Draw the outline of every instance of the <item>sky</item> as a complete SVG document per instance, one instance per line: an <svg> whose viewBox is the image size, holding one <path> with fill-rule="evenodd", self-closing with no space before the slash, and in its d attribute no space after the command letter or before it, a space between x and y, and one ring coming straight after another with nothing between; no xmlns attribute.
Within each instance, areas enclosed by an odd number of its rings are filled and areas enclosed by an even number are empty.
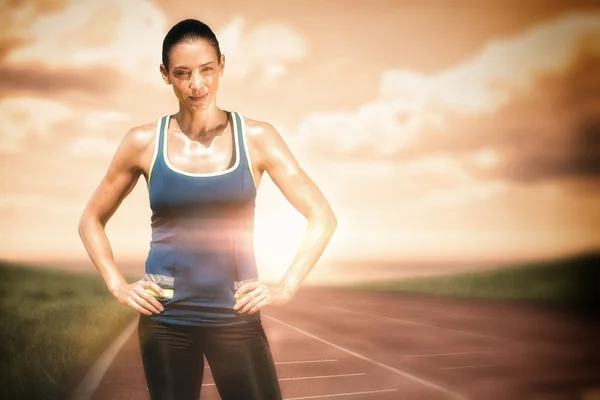
<svg viewBox="0 0 600 400"><path fill-rule="evenodd" d="M219 106L275 125L300 163L327 197L340 224L321 262L368 260L407 262L465 263L547 258L600 248L600 5L594 1L505 1L443 0L251 2L236 1L50 0L30 1L0 0L0 249L2 258L27 261L82 261L87 257L77 233L77 222L91 194L101 180L122 137L128 130L178 110L174 95L159 75L161 43L168 29L181 19L196 18L210 25L216 33L227 62L218 97ZM275 278L283 274L301 237L305 222L267 178L262 181L257 200L255 246L262 275ZM117 260L142 264L150 242L148 188L142 179L108 224L107 232Z"/></svg>

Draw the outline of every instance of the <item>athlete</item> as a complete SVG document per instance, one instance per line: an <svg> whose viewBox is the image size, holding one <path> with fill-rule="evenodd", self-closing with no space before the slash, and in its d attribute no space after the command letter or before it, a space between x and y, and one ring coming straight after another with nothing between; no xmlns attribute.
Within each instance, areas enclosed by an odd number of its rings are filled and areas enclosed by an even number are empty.
<svg viewBox="0 0 600 400"><path fill-rule="evenodd" d="M133 128L125 135L104 177L85 208L79 224L79 232L88 254L116 300L140 312L138 333L143 365L151 399L197 400L200 394L206 356L221 398L229 400L252 399L281 399L281 392L267 338L261 324L260 310L267 305L283 305L290 300L322 254L337 226L336 218L322 193L301 168L278 132L270 125L217 107L217 93L225 68L225 56L221 54L217 38L208 26L198 20L184 20L173 26L164 39L160 72L165 82L171 86L179 102L179 112L161 117L157 122ZM307 218L307 227L298 252L278 285L268 286L259 280L253 245L254 210L256 191L266 171L292 205ZM126 281L116 265L104 226L136 184L141 175L145 176L150 198L152 236L143 279L132 283Z"/></svg>

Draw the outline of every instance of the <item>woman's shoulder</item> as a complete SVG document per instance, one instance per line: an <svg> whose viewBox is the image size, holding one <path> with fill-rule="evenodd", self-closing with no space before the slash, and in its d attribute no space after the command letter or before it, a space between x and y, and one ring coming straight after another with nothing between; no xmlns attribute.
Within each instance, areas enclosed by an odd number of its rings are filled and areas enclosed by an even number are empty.
<svg viewBox="0 0 600 400"><path fill-rule="evenodd" d="M150 123L133 127L126 133L123 139L123 144L137 149L143 149L154 144L156 137L156 133L158 120Z"/></svg>
<svg viewBox="0 0 600 400"><path fill-rule="evenodd" d="M275 127L271 124L267 122L244 117L245 127L245 135L253 162L260 166L264 169L266 165L270 164L271 160L277 159L281 159L282 155L287 155L292 156L284 139Z"/></svg>
<svg viewBox="0 0 600 400"><path fill-rule="evenodd" d="M157 122L154 122L146 124L132 127L124 136L115 154L114 159L120 160L117 164L124 168L132 168L146 170L155 148L155 142L157 127Z"/></svg>
<svg viewBox="0 0 600 400"><path fill-rule="evenodd" d="M261 142L273 140L273 138L279 136L279 134L273 125L267 122L253 119L247 117L243 117L244 121L246 137L247 137L249 141L257 142Z"/></svg>

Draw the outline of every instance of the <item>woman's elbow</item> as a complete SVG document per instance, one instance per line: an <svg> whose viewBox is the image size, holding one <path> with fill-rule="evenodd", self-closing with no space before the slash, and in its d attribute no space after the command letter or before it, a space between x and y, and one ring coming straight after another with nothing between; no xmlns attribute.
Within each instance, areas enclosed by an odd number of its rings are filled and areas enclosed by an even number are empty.
<svg viewBox="0 0 600 400"><path fill-rule="evenodd" d="M82 240L96 224L100 223L100 219L96 216L91 213L86 209L82 214L79 220L77 227L78 233Z"/></svg>
<svg viewBox="0 0 600 400"><path fill-rule="evenodd" d="M335 214L331 211L328 212L328 213L321 218L320 219L323 230L329 233L329 235L333 235L333 234L337 228L338 224L337 218L336 218Z"/></svg>
<svg viewBox="0 0 600 400"><path fill-rule="evenodd" d="M313 213L309 213L309 214L305 216L310 225L317 227L320 231L329 233L331 236L337 228L338 224L338 220L333 212L330 208L322 208L320 209L315 209Z"/></svg>
<svg viewBox="0 0 600 400"><path fill-rule="evenodd" d="M87 216L85 212L84 212L80 218L77 226L77 230L80 237L82 239L84 238L85 232L87 229L89 217Z"/></svg>
<svg viewBox="0 0 600 400"><path fill-rule="evenodd" d="M337 229L338 225L338 221L336 216L332 213L331 212L330 218L329 216L327 224L332 233Z"/></svg>

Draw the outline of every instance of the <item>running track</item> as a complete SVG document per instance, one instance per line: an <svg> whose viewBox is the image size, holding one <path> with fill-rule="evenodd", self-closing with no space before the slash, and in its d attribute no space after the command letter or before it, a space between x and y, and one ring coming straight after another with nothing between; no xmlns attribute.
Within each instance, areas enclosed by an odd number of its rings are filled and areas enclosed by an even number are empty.
<svg viewBox="0 0 600 400"><path fill-rule="evenodd" d="M303 288L290 303L281 308L267 307L261 313L276 364L284 398L289 400L314 399L354 400L365 399L383 400L400 399L496 399L509 400L528 399L543 400L574 399L589 400L600 399L600 321L552 311L528 307L401 294L361 292L341 289ZM136 333L133 329L93 392L76 397L81 400L148 400L148 396L142 370ZM200 400L220 399L207 366Z"/></svg>

